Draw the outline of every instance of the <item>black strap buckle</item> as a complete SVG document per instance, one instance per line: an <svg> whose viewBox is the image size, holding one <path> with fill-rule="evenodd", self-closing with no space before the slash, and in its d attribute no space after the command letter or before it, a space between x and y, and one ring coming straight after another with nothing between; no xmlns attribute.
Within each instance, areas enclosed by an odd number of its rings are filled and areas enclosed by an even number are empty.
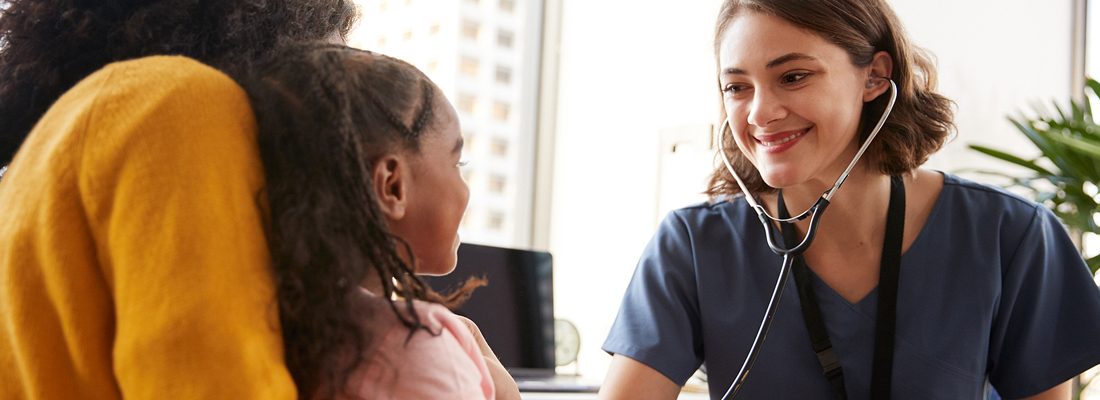
<svg viewBox="0 0 1100 400"><path fill-rule="evenodd" d="M831 345L825 349L816 353L823 368L825 375L830 377L839 372L841 368L833 347Z"/></svg>

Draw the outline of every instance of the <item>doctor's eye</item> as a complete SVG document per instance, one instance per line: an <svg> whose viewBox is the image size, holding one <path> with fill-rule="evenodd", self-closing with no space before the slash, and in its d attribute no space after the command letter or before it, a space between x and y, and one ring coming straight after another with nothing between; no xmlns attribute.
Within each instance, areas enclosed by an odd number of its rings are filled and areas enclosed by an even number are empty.
<svg viewBox="0 0 1100 400"><path fill-rule="evenodd" d="M813 75L809 72L794 72L782 76L780 80L782 84L795 84L800 82L811 75Z"/></svg>
<svg viewBox="0 0 1100 400"><path fill-rule="evenodd" d="M722 92L729 94L737 94L745 91L751 89L751 85L739 84L735 83L731 83L726 85L722 88Z"/></svg>
<svg viewBox="0 0 1100 400"><path fill-rule="evenodd" d="M468 165L469 161L467 160L460 160L457 164L456 166L460 168L465 166Z"/></svg>

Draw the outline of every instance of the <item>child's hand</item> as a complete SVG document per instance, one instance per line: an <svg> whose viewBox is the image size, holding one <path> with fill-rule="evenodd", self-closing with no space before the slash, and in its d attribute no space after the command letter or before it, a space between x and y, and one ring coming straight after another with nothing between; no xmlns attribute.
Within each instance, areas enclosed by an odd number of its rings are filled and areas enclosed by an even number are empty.
<svg viewBox="0 0 1100 400"><path fill-rule="evenodd" d="M461 321L467 325L479 346L484 357L492 379L494 383L496 395L496 400L521 400L518 387L513 379L500 362L486 342L477 325L469 319L462 316L457 316Z"/></svg>

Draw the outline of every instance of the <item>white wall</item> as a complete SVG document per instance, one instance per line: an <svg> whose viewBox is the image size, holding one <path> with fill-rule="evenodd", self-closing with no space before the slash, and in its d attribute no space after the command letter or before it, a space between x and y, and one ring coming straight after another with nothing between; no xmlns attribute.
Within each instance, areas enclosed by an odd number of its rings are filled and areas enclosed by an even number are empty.
<svg viewBox="0 0 1100 400"><path fill-rule="evenodd" d="M602 378L611 359L599 349L611 325L637 259L656 226L657 200L658 132L715 122L717 105L711 35L720 0L563 0L560 77L551 217L550 249L555 257L556 314L575 323L582 336L579 369L587 377ZM892 0L893 5L917 44L932 50L939 57L941 92L958 102L959 137L929 163L931 167L951 171L966 167L998 167L964 148L969 142L1008 148L1025 144L1004 117L1029 107L1032 102L1069 98L1070 0Z"/></svg>

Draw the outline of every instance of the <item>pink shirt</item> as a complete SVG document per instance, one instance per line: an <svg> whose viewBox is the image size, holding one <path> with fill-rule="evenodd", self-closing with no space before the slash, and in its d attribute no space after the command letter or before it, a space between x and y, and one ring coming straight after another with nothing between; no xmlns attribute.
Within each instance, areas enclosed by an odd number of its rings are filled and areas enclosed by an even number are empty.
<svg viewBox="0 0 1100 400"><path fill-rule="evenodd" d="M449 399L493 400L494 386L482 354L469 328L456 316L440 305L418 302L413 303L421 321L434 335L419 328L409 340L410 330L400 322L385 300L364 290L364 298L374 311L371 326L376 328L366 349L369 356L349 380L349 392L357 394L361 399L380 400L413 400ZM405 302L395 302L397 308L404 312Z"/></svg>

